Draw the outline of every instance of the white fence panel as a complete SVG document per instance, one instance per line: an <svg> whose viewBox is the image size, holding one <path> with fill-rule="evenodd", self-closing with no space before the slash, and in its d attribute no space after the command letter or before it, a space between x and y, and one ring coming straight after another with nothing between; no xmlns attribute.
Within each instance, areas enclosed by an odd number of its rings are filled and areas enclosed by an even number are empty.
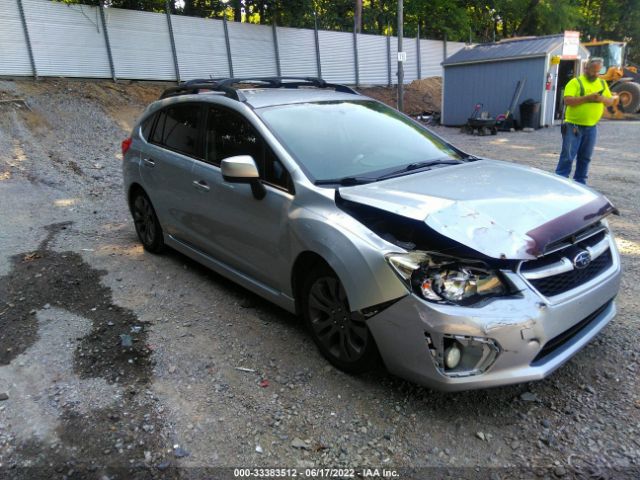
<svg viewBox="0 0 640 480"><path fill-rule="evenodd" d="M402 47L407 54L407 59L404 63L404 83L410 83L418 78L418 46L415 38L408 38L404 37L402 41ZM398 84L398 37L391 37L391 81L394 85ZM420 66L422 78L426 77L424 61ZM422 44L420 44L420 56L424 55ZM442 49L442 42L436 42L440 44L440 49Z"/></svg>
<svg viewBox="0 0 640 480"><path fill-rule="evenodd" d="M278 44L282 76L318 76L315 45L315 36L313 30L282 27L277 27Z"/></svg>
<svg viewBox="0 0 640 480"><path fill-rule="evenodd" d="M199 78L206 78L229 77L229 72L223 22L219 20L197 18L178 15L171 16L181 80L189 80Z"/></svg>
<svg viewBox="0 0 640 480"><path fill-rule="evenodd" d="M33 0L23 0L36 66L39 75L48 76L111 78L111 73L99 12L97 8L84 5L66 5L62 3Z"/></svg>
<svg viewBox="0 0 640 480"><path fill-rule="evenodd" d="M320 30L319 32L320 55L321 61L322 77L329 82L334 82L350 84L355 84L355 76L353 34L351 33L327 31Z"/></svg>
<svg viewBox="0 0 640 480"><path fill-rule="evenodd" d="M38 75L52 76L111 78L111 71L99 8L78 4L72 5L46 0L23 0ZM116 77L126 79L155 80L176 80L176 74L169 30L166 14L107 8L104 12L110 39ZM224 25L221 20L172 15L171 20L173 28L177 60L181 80L230 76ZM234 76L274 76L278 73L272 26L228 22L228 31ZM29 53L16 0L0 0L0 75L32 75ZM281 72L284 76L318 76L314 30L278 27L277 33ZM332 82L355 84L356 77L353 33L319 30L318 34L322 78ZM378 35L357 34L359 83L366 85L384 85L388 83L387 37ZM442 75L443 44L439 40L420 40L421 77ZM415 38L404 38L404 47L407 57L404 66L405 82L409 83L418 77L417 42ZM391 83L397 84L397 38L390 37ZM466 45L461 42L447 42L447 54L452 55Z"/></svg>
<svg viewBox="0 0 640 480"><path fill-rule="evenodd" d="M397 37L392 36L390 39L391 68L391 83L395 85L398 83L398 59L397 61L398 44Z"/></svg>
<svg viewBox="0 0 640 480"><path fill-rule="evenodd" d="M361 84L366 85L386 85L388 82L388 73L387 42L386 37L376 35L358 34L358 41L359 79Z"/></svg>
<svg viewBox="0 0 640 480"><path fill-rule="evenodd" d="M248 23L229 22L228 27L233 64L233 72L235 77L258 76L277 76L277 70L273 40L272 26L246 24Z"/></svg>
<svg viewBox="0 0 640 480"><path fill-rule="evenodd" d="M117 78L159 80L175 80L175 70L166 15L160 14L120 9L106 9L107 22Z"/></svg>
<svg viewBox="0 0 640 480"><path fill-rule="evenodd" d="M418 78L417 65L417 43L415 38L406 38L406 36L403 40L403 48L406 53L406 60L404 63L404 82L409 83Z"/></svg>
<svg viewBox="0 0 640 480"><path fill-rule="evenodd" d="M421 74L422 78L437 76L442 76L442 68L441 64L443 60L444 50L443 42L435 40L429 40L421 39L420 49L421 51Z"/></svg>
<svg viewBox="0 0 640 480"><path fill-rule="evenodd" d="M28 49L19 10L18 5L16 0L0 0L0 11L2 11L2 19L0 27L0 74L5 75L33 75Z"/></svg>

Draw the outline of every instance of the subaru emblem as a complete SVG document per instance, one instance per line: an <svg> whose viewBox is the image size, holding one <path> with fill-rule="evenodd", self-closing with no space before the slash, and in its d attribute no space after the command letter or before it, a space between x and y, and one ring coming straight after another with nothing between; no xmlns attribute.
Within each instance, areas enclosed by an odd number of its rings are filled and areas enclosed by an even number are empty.
<svg viewBox="0 0 640 480"><path fill-rule="evenodd" d="M581 251L574 257L573 261L573 265L574 265L576 269L583 269L587 267L591 262L591 256L589 252L587 251Z"/></svg>

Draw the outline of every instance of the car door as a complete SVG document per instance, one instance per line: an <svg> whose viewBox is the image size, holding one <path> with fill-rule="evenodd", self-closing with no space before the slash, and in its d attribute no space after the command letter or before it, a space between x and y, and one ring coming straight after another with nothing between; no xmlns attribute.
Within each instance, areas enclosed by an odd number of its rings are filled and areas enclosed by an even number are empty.
<svg viewBox="0 0 640 480"><path fill-rule="evenodd" d="M193 212L189 210L187 201L192 189L192 174L194 159L202 156L201 130L203 123L202 105L195 103L180 103L167 107L159 112L147 146L143 154L140 168L144 186L153 204L165 232L183 241L190 242L193 238L192 225L198 223Z"/></svg>
<svg viewBox="0 0 640 480"><path fill-rule="evenodd" d="M196 195L197 200L192 208L197 208L203 221L198 242L204 251L266 285L279 289L283 287L283 279L287 278L289 253L288 216L293 199L292 179L282 164L250 123L238 113L218 106L208 107L204 138L205 150L205 161L195 162L192 181L208 187ZM268 194L260 201L254 197L250 185L226 182L221 175L220 164L223 159L238 155L251 155L255 161Z"/></svg>

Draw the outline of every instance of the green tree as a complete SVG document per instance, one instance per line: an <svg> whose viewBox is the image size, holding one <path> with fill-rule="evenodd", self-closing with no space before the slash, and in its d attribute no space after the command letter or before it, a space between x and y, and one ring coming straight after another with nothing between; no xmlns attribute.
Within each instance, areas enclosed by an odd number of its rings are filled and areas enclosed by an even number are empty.
<svg viewBox="0 0 640 480"><path fill-rule="evenodd" d="M580 0L580 19L576 27L583 33L583 38L596 38L602 40L607 39L620 41L625 40L630 42L628 47L630 52L629 59L635 63L640 63L640 0Z"/></svg>

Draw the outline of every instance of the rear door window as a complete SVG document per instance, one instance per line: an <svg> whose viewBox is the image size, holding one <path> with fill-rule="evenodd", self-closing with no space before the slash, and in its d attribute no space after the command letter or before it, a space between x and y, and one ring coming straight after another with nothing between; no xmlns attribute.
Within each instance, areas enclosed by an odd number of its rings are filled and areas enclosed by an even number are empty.
<svg viewBox="0 0 640 480"><path fill-rule="evenodd" d="M170 107L165 110L166 114L166 119L164 124L162 144L169 149L191 156L198 157L200 152L199 143L199 132L201 121L201 109L199 104L185 104Z"/></svg>

